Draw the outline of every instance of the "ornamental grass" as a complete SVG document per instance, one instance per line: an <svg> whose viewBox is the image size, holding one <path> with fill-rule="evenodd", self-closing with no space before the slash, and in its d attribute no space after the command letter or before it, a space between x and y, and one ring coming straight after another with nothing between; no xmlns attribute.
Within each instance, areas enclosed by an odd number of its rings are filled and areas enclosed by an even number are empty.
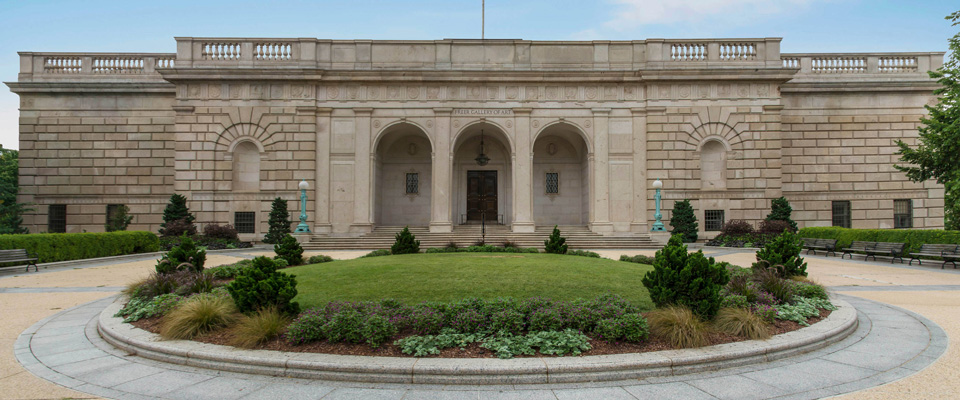
<svg viewBox="0 0 960 400"><path fill-rule="evenodd" d="M650 330L653 335L668 342L675 347L682 348L692 348L705 346L708 342L707 334L708 328L689 308L673 305L657 309L649 313L647 317L650 326Z"/></svg>
<svg viewBox="0 0 960 400"><path fill-rule="evenodd" d="M165 316L161 322L160 335L165 339L191 339L199 335L227 326L236 320L238 312L231 298L227 296L219 296L208 294L202 294L193 297Z"/></svg>
<svg viewBox="0 0 960 400"><path fill-rule="evenodd" d="M251 348L275 338L278 337L285 327L290 324L291 318L279 312L276 307L267 307L249 315L242 315L234 326L231 331L230 344L238 347Z"/></svg>
<svg viewBox="0 0 960 400"><path fill-rule="evenodd" d="M736 336L745 337L752 340L759 339L766 339L771 336L765 321L759 316L747 309L741 308L723 308L718 313L713 323L714 329L720 332Z"/></svg>

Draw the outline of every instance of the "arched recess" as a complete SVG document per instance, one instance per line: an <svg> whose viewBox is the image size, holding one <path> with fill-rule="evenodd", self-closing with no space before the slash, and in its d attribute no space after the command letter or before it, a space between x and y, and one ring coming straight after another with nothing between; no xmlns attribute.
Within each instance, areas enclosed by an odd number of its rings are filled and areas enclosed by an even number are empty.
<svg viewBox="0 0 960 400"><path fill-rule="evenodd" d="M457 134L452 144L453 164L452 193L452 210L454 224L469 224L480 223L481 217L491 224L497 223L510 224L513 208L513 149L511 140L502 127L485 120L479 120L465 125ZM490 159L486 165L478 165L476 160L481 150L481 132L483 140L483 152Z"/></svg>
<svg viewBox="0 0 960 400"><path fill-rule="evenodd" d="M261 147L258 143L251 140L239 140L230 145L230 151L232 155L232 192L256 192L260 191L261 153Z"/></svg>
<svg viewBox="0 0 960 400"><path fill-rule="evenodd" d="M590 147L583 132L575 126L565 123L558 123L546 126L537 134L533 147L533 181L532 193L534 222L538 225L586 225L589 221L590 198L588 157Z"/></svg>
<svg viewBox="0 0 960 400"><path fill-rule="evenodd" d="M700 172L701 188L705 190L719 190L726 189L727 185L727 156L729 149L727 144L719 137L713 136L705 139L700 146Z"/></svg>
<svg viewBox="0 0 960 400"><path fill-rule="evenodd" d="M383 226L429 226L431 211L432 171L432 147L430 139L420 127L404 122L386 126L378 135L375 144L374 158L375 184L373 188L373 195L375 203L374 214L374 223Z"/></svg>

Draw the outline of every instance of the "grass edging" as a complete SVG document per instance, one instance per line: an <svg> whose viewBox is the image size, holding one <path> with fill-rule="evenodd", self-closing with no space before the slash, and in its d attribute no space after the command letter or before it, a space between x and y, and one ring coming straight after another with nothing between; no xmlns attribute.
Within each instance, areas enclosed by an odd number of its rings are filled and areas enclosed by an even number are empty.
<svg viewBox="0 0 960 400"><path fill-rule="evenodd" d="M158 335L137 328L113 316L123 305L123 298L119 298L100 313L97 328L104 340L116 347L142 357L164 362L218 370L276 376L358 382L479 385L491 384L567 383L634 379L656 376L679 375L770 361L808 352L836 343L855 331L858 325L856 310L844 300L830 299L838 309L814 325L763 340L728 343L696 349L667 350L658 352L570 357L536 357L505 360L488 359L409 358L335 355L331 354L276 352L260 350L243 350L231 347L188 341L161 341Z"/></svg>

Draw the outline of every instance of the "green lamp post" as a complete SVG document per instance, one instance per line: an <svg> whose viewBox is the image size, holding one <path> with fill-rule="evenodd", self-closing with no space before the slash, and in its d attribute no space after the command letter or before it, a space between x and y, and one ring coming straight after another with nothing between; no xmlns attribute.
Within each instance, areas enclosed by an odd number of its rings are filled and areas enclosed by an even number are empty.
<svg viewBox="0 0 960 400"><path fill-rule="evenodd" d="M307 223L307 216L306 212L307 200L307 196L306 191L309 187L308 183L303 179L299 184L299 188L301 192L300 199L301 199L300 214L299 219L300 221L296 229L295 233L309 233L311 232Z"/></svg>
<svg viewBox="0 0 960 400"><path fill-rule="evenodd" d="M665 231L664 225L661 220L662 216L660 209L661 209L661 189L663 185L661 181L658 179L651 185L656 189L655 198L655 221L652 227L651 231L656 232L660 232Z"/></svg>

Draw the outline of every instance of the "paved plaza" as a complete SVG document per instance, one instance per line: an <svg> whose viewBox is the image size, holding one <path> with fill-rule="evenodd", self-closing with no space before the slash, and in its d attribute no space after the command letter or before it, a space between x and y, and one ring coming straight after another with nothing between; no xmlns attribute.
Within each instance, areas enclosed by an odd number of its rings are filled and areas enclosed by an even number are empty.
<svg viewBox="0 0 960 400"><path fill-rule="evenodd" d="M687 375L593 384L492 386L434 386L310 381L221 372L164 364L123 353L102 341L96 331L96 318L126 284L151 272L155 261L150 257L109 261L100 260L51 268L35 273L0 274L0 306L6 323L0 327L0 398L32 399L53 398L532 398L783 398L819 398L842 394L846 398L954 398L960 391L960 381L953 379L959 359L956 348L948 346L948 338L960 336L960 271L940 270L938 265L911 266L807 256L811 278L831 288L835 295L858 308L859 328L840 342L804 355L762 364ZM706 249L707 254L746 267L754 260L754 252L729 249ZM228 263L266 251L256 249L210 255L208 265ZM612 251L601 251L605 257L616 258L622 253L652 255L652 251ZM365 252L325 252L336 258L353 258Z"/></svg>

